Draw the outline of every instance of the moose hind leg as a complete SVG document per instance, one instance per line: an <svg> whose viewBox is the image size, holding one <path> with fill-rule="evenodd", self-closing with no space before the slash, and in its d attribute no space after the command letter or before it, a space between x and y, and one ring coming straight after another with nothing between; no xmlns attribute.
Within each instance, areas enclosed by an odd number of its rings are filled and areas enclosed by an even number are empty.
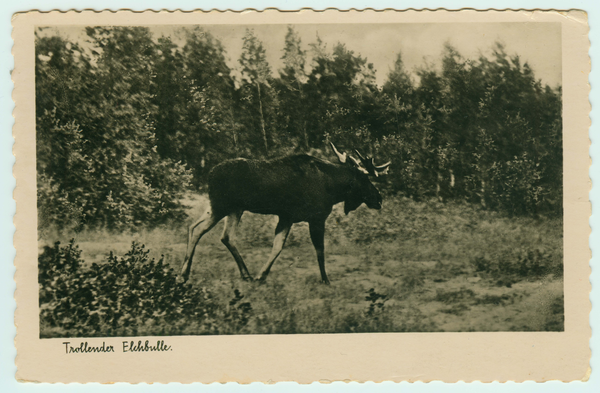
<svg viewBox="0 0 600 393"><path fill-rule="evenodd" d="M224 245L228 248L235 260L239 268L242 279L251 281L252 279L245 264L243 259L238 250L234 244L235 236L235 231L237 227L242 216L243 212L236 212L227 216L225 226L221 240Z"/></svg>
<svg viewBox="0 0 600 393"><path fill-rule="evenodd" d="M185 259L182 265L181 272L179 280L185 282L188 280L191 271L191 267L195 248L201 237L209 231L220 221L221 217L215 217L210 207L208 208L200 218L189 227L188 232L188 240Z"/></svg>
<svg viewBox="0 0 600 393"><path fill-rule="evenodd" d="M286 220L280 218L275 231L275 236L272 251L267 262L262 268L259 274L255 279L261 282L264 282L273 264L281 252L292 226L292 223Z"/></svg>
<svg viewBox="0 0 600 393"><path fill-rule="evenodd" d="M309 228L311 240L315 248L317 256L318 263L321 275L321 279L322 283L326 284L330 284L329 280L327 276L325 268L324 245L325 221L320 221L316 222L309 222Z"/></svg>

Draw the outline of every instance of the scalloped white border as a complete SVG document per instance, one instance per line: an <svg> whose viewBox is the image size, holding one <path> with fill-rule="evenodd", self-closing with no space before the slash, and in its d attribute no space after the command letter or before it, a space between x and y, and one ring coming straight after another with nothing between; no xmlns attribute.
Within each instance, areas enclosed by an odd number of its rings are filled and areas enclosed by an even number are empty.
<svg viewBox="0 0 600 393"><path fill-rule="evenodd" d="M21 260L30 262L33 254L33 261L37 260L35 252L31 253L31 249L38 249L33 247L19 247L27 238L27 230L29 226L35 227L35 208L32 215L31 209L24 210L20 208L21 203L25 206L28 202L26 197L31 197L31 188L29 182L22 183L21 178L31 179L31 177L22 176L27 169L27 166L32 164L27 159L31 152L31 147L34 146L35 141L31 142L29 133L27 133L27 115L31 116L31 109L26 106L31 106L29 101L31 97L26 90L27 82L31 87L31 75L26 72L21 72L25 67L19 64L25 64L25 62L19 63L20 58L18 52L21 48L19 47L23 41L17 41L15 47L16 59L15 63L16 67L13 77L16 87L13 93L14 102L27 102L22 106L17 104L15 111L15 116L17 120L14 130L16 136L16 142L14 148L15 155L26 158L21 159L17 159L14 169L15 177L17 177L17 187L15 191L15 197L17 204L18 213L15 217L15 222L17 226L17 231L15 234L15 242L18 252L15 264L20 267L15 275L16 281L21 282L22 276L24 281L29 283L25 286L18 285L19 292L16 296L19 304L36 305L35 310L35 321L37 322L37 285L35 285L35 295L32 295L33 292L27 293L31 288L29 288L32 275L36 276L36 266L33 266L29 263L21 262ZM85 16L86 14L93 15L95 19L99 19L103 20L107 15L118 18L125 15L128 17L127 24L135 24L129 22L137 18L137 16L143 16L146 20L150 19L153 21L141 23L136 24L157 24L154 20L153 16L159 16L163 18L171 16L181 16L192 15L196 17L200 15L207 16L208 14L212 18L219 19L223 15L227 16L232 15L244 16L244 23L253 23L261 20L263 15L269 16L276 12L279 17L278 20L284 19L287 20L288 15L298 16L297 14L289 12L281 12L272 9L268 9L263 11L257 12L254 10L234 11L226 10L228 11L196 12L187 12L175 11L167 13L158 11L142 12L137 12L126 10L120 11L98 12L94 11L72 12L60 12L54 11L42 13L30 13L27 17L35 14L40 15L56 16L60 17L65 16ZM470 18L485 19L493 14L502 14L506 15L511 13L521 15L526 14L529 18L536 19L543 15L536 11L534 12L521 10L517 12L513 11L482 11L470 9L464 10L454 10L450 11L444 10L438 10L434 12L429 10L421 10L417 11L410 9L409 10L397 11L388 9L379 11L375 11L371 9L357 11L349 10L351 11L340 12L334 9L327 9L322 11L314 12L305 9L306 13L311 13L314 18L319 19L323 15L331 16L332 12L338 18L343 18L345 23L356 22L353 18L358 15L358 19L362 19L369 14L376 14L378 19L382 15L389 16L389 14L397 15L400 13L415 13L433 15L433 19L440 14L451 14L452 17L458 16L457 20L464 16ZM25 337L17 337L17 344L20 352L17 361L20 368L18 375L23 375L23 379L28 380L42 380L67 382L68 381L85 381L84 370L78 370L73 374L68 376L64 374L55 379L57 375L50 379L42 378L33 378L29 375L26 376L27 371L38 374L39 370L33 370L27 369L30 365L32 354L37 359L36 362L41 358L45 357L50 349L39 350L39 348L33 354L31 344L31 336L28 335L31 329L29 329L31 320L33 314L25 315L31 307L23 306L16 313L16 320L22 326L19 330L19 334ZM575 191L574 199L565 194L565 204L567 205L572 202L574 206L578 206L575 213L578 215L577 221L573 222L574 226L569 229L566 219L565 226L566 235L570 234L572 229L576 231L578 235L582 235L589 234L589 225L584 228L581 224L582 217L589 218L589 202L583 204L579 203L587 201L587 192L582 194L581 172L585 172L586 165L581 164L582 157L577 155L567 157L565 161L568 159L579 160L573 169L566 165L565 170L565 177L573 180L575 184L565 184L573 187L569 190L566 190L570 187L565 187L566 194L571 191ZM565 333L555 333L570 336L570 333L574 327L579 340L578 344L581 345L581 339L587 340L589 337L589 323L587 323L587 316L592 305L578 305L578 303L569 303L569 297L574 294L579 294L583 293L587 295L591 286L586 279L578 288L567 289L566 296L566 304L567 320ZM512 342L522 335L531 337L537 333L463 333L459 334L443 333L425 333L423 334L403 334L404 338L408 336L415 336L415 340L419 340L418 336L428 335L427 341L433 341L434 345L444 345L448 346L458 336L469 335L469 341L475 341L482 340L482 336L495 336L493 341L491 337L485 338L481 342L481 346L486 345L489 351L496 343L497 339L503 340L508 338ZM417 377L416 373L411 377L401 377L390 375L382 377L378 374L378 370L366 370L362 368L356 371L362 375L366 371L375 373L365 375L378 375L380 376L356 378L350 376L346 377L338 376L335 378L326 378L329 380L374 380L378 381L387 380L424 380L426 381L439 378L418 373L425 378ZM398 334L388 335L375 335L361 335L367 340L357 340L360 341L367 341L370 347L364 347L365 342L359 343L351 342L350 345L363 345L364 354L372 351L372 345L386 345L381 349L387 349ZM294 349L299 350L303 349L307 342L311 342L314 344L329 344L319 339L325 337L330 341L335 341L341 338L340 335L321 335L313 336L311 335L301 336L301 342L295 342L294 345L299 345ZM265 381L290 380L289 376L281 378L261 377L230 378L225 375L229 374L228 369L223 369L226 374L217 379L207 380L203 378L203 382L218 381L222 382L230 380L238 380L246 383L258 380ZM440 378L447 381L468 380L485 380L489 381L494 380L527 380L528 378L511 377L489 378L491 377L480 378L471 376L466 378L460 376L462 372L469 371L461 368L449 379L445 378ZM571 312L570 309L576 311L580 308L587 309L586 320L585 327L579 323L569 325ZM589 126L589 102L581 103L577 100L577 104L581 107L577 110L577 118L582 122ZM242 341L254 341L243 339L249 336L229 336L227 341L231 341L231 343L223 343L224 337L217 337L219 344L218 348L222 351L227 348L227 344L236 343L243 345ZM577 154L582 154L580 142L578 145L577 140L573 141L565 134L565 151L569 150L568 142L574 142L573 152ZM582 90L586 97L589 92L589 88L587 85L587 77L581 85L581 78L576 78L577 90L581 95ZM580 57L578 61L583 61L581 68L581 72L585 72L588 68L587 63L590 60L587 56L587 51L580 53L578 52L574 54ZM300 382L305 383L315 380L315 378L307 377L307 375L299 375L304 371L298 370L293 370L293 373L298 374L292 379ZM107 377L103 375L102 377L95 379L92 377L91 381L102 381L106 382L118 380L127 380L115 378L115 370L109 370L111 376ZM272 346L274 341L278 341L283 336L263 336L257 338L266 339L265 344ZM573 249L575 260L579 261L581 255L585 255L590 253L585 249ZM565 71L563 78L563 84L565 91L565 111L567 106L567 89L565 85L568 83L564 76L570 76L571 71ZM200 338L196 337L188 338L183 338L179 337L170 339L172 341L179 339L187 340L186 345L190 342L198 341ZM579 374L578 376L564 377L558 378L563 380L578 379L585 378L585 374L583 375ZM155 381L165 382L170 379L165 380L163 376L159 376L155 373L149 375L150 378L160 378ZM439 355L440 348L430 346L424 349L438 349L430 353L432 356ZM589 180L586 173L583 183L583 191L588 191L587 186ZM146 378L139 379L140 375L130 382L151 381ZM181 382L191 382L196 379L189 380L189 376L182 379L176 379ZM565 259L569 258L568 253L568 247L566 244L565 251ZM329 370L336 376L341 369ZM589 45L589 41L581 43L580 40L575 43L581 45ZM582 124L577 124L575 129L580 133ZM40 346L50 340L44 340L41 343L39 339L37 345ZM570 60L563 52L563 61L571 61ZM453 359L451 366L456 367L458 361ZM77 368L78 364L70 364L64 366ZM348 364L346 369L352 369L355 364ZM298 23L298 21L285 21L279 23ZM557 372L565 372L565 366L560 370L554 370ZM457 348L452 354L456 355L461 348ZM471 362L470 367L476 367L479 365ZM102 365L95 368L103 372ZM570 271L567 268L565 277L566 279ZM427 360L431 362L436 359L432 357ZM502 375L498 368L495 371L500 373L494 375ZM563 46L565 48L573 48L576 46ZM198 359L188 359L197 363ZM386 336L383 341L379 340L382 336ZM341 370L342 374L347 373L347 370ZM547 380L548 377L542 378L536 380ZM543 333L547 336L554 334L552 333ZM397 363L398 359L389 359ZM586 352L585 348L582 353L589 352L589 347ZM415 15L411 15L415 19L419 19ZM107 22L96 22L95 23L102 24ZM571 14L567 20L575 15ZM13 23L17 26L19 22L15 23L13 19ZM291 336L284 336L287 340ZM355 340L341 340L344 341L357 341ZM586 59L581 58L582 53ZM565 115L565 124L567 124L567 120ZM35 168L35 163L33 160L33 168ZM33 189L33 194L35 197L35 189ZM380 352L379 357L384 357ZM581 14L575 18L581 18ZM326 23L332 23L328 19ZM581 279L581 273L577 276ZM512 337L500 337L509 335ZM151 363L145 366L151 367ZM555 379L551 375L549 379ZM587 136L587 125L585 129ZM587 140L585 147L588 147ZM181 362L183 359L176 359ZM345 15L350 15L350 17L345 17ZM563 65L563 69L568 68ZM35 181L35 171L33 178ZM582 292L587 288L587 292ZM441 335L446 337L441 339ZM285 346L287 344L283 343L281 345ZM259 359L254 361L260 361L260 355ZM573 72L574 76L578 75ZM52 361L53 357L48 360ZM584 113L582 117L582 109ZM580 213L584 213L583 217ZM588 359L584 359L586 363ZM582 298L578 297L579 301ZM520 359L513 359L517 361ZM22 229L21 233L18 232ZM37 329L37 323L35 328ZM587 358L589 359L589 353ZM35 302L30 301L35 300Z"/></svg>

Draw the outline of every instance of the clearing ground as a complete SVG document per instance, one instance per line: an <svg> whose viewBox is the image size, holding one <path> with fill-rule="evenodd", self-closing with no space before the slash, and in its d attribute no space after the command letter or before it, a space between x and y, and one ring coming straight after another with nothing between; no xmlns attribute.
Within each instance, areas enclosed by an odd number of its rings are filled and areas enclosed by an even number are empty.
<svg viewBox="0 0 600 393"><path fill-rule="evenodd" d="M240 333L322 333L378 331L440 331L453 332L476 331L563 331L562 220L550 218L514 218L461 204L443 204L436 201L418 202L403 198L387 198L381 211L369 210L364 206L346 216L341 205L336 206L327 223L326 246L326 268L332 284L322 286L314 249L310 243L307 224L296 224L282 253L264 284L242 281L232 256L220 241L223 223L219 224L201 240L195 254L190 284L208 289L221 304L227 305L237 288L251 306L248 323ZM181 225L142 231L136 234L111 234L100 231L79 233L75 238L86 264L104 263L109 250L123 256L134 240L146 245L152 258L161 258L178 272L185 253L188 224L206 207L206 197L198 196L187 199L190 218ZM256 275L270 253L276 217L245 213L238 231L237 244L251 273ZM65 236L60 236L61 243L69 239ZM57 236L47 236L54 242Z"/></svg>

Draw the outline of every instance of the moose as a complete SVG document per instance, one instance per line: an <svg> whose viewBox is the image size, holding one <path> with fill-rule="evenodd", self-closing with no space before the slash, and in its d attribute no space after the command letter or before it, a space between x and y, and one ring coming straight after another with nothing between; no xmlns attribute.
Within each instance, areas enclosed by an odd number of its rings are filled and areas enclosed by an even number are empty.
<svg viewBox="0 0 600 393"><path fill-rule="evenodd" d="M234 242L234 235L243 213L247 211L259 214L275 215L279 217L272 250L268 260L255 279L263 283L275 261L280 254L293 224L308 221L311 240L316 250L322 283L329 284L325 268L324 245L325 223L335 204L343 202L346 215L364 203L371 209L382 209L382 196L369 179L369 175L375 177L387 173L391 162L378 166L374 164L373 158L365 157L355 150L359 160L346 153L341 154L331 142L330 144L340 163L334 164L306 154L297 154L269 160L255 160L239 158L226 161L214 167L208 176L209 197L210 205L201 217L189 227L187 249L179 280L185 282L189 277L195 249L201 237L209 231L222 219L227 217L221 241L231 253L238 266L242 279L252 281L251 276Z"/></svg>

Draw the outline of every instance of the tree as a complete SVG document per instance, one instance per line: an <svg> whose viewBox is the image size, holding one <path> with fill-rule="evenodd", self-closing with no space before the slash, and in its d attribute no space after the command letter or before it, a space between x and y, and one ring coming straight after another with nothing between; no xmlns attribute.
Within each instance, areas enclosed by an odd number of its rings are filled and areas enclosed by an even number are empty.
<svg viewBox="0 0 600 393"><path fill-rule="evenodd" d="M288 30L286 34L284 52L282 58L284 62L284 67L280 72L279 85L281 105L281 109L286 118L285 123L291 135L301 140L300 144L306 152L310 149L309 140L306 124L306 113L304 109L306 102L306 96L304 90L304 86L308 79L305 68L306 58L306 51L301 48L301 40L297 32L289 25Z"/></svg>
<svg viewBox="0 0 600 393"><path fill-rule="evenodd" d="M310 144L321 145L324 139L331 138L344 141L349 147L367 147L368 153L372 153L372 124L376 119L377 89L375 82L373 66L367 60L347 49L343 44L339 43L334 47L332 53L328 52L322 41L317 36L317 42L312 44L313 64L306 86L308 109L311 113L308 123L308 128L314 133Z"/></svg>
<svg viewBox="0 0 600 393"><path fill-rule="evenodd" d="M79 98L87 93L90 89L91 84L89 78L91 67L89 58L80 46L59 36L41 36L42 29L36 30L35 61L36 114L37 166L38 172L57 173L64 173L67 157L56 154L66 152L71 144L80 142L79 120L85 115L85 109L80 104ZM64 127L71 123L69 132Z"/></svg>
<svg viewBox="0 0 600 393"><path fill-rule="evenodd" d="M247 29L243 41L243 47L241 56L239 60L241 67L243 81L249 86L254 86L257 95L255 101L258 106L258 114L264 147L264 152L265 156L269 156L269 144L267 132L265 125L265 116L263 112L263 102L265 94L260 92L270 88L270 68L266 58L266 53L262 43L254 34L253 30ZM246 97L249 101L253 101L252 96L246 95Z"/></svg>
<svg viewBox="0 0 600 393"><path fill-rule="evenodd" d="M238 149L237 124L234 118L234 84L230 75L231 71L226 63L223 46L212 35L199 27L182 29L178 32L184 40L182 47L175 45L169 37L159 37L156 67L156 83L157 91L152 101L158 106L156 131L158 150L162 157L184 162L193 170L196 185L201 185L210 168L222 161L237 155Z"/></svg>
<svg viewBox="0 0 600 393"><path fill-rule="evenodd" d="M389 176L378 179L392 189L414 198L457 198L514 214L560 213L562 208L562 89L544 86L527 64L498 44L477 59L466 59L448 43L441 54L441 67L420 67L412 76L399 54L382 87L376 86L374 66L340 42L329 49L319 36L305 51L298 33L288 26L282 54L283 64L277 78L272 77L264 46L251 29L246 31L239 60L240 80L234 79L221 43L202 27L180 29L177 36L156 37L147 27L89 27L87 43L76 43L42 29L36 29L36 117L38 196L40 211L60 225L73 220L77 226L96 225L120 228L161 222L181 215L179 200L193 173L196 187L202 187L211 168L228 158L268 156L296 151L318 152L329 139L345 151L356 147L366 154L394 161Z"/></svg>
<svg viewBox="0 0 600 393"><path fill-rule="evenodd" d="M39 202L47 216L55 218L54 222L63 227L71 224L76 227L105 225L110 229L119 229L139 225L149 225L180 215L182 211L179 199L190 178L183 165L161 158L157 152L154 128L157 108L153 103L156 49L149 31L144 28L99 27L86 29L89 39L91 58L87 60L86 55L65 56L79 50L74 44L54 39L39 39L36 44L41 56L36 83L40 96L39 107L53 106L51 111L45 109L36 126L41 142L47 140L51 142L38 153ZM49 79L43 73L48 70L64 81L64 89L50 91L46 87ZM45 44L50 42L55 46L64 43L64 50L52 52ZM70 79L63 72L68 70L77 79ZM51 64L60 64L59 60L65 63L54 69ZM60 211L75 212L67 215ZM53 61L55 55L61 57Z"/></svg>
<svg viewBox="0 0 600 393"><path fill-rule="evenodd" d="M409 122L413 107L412 106L414 90L413 84L410 77L404 67L401 53L398 53L393 69L388 74L386 82L382 85L382 91L380 107L383 111L379 115L384 118L384 124L385 134L395 134L399 135L404 132L407 124Z"/></svg>

